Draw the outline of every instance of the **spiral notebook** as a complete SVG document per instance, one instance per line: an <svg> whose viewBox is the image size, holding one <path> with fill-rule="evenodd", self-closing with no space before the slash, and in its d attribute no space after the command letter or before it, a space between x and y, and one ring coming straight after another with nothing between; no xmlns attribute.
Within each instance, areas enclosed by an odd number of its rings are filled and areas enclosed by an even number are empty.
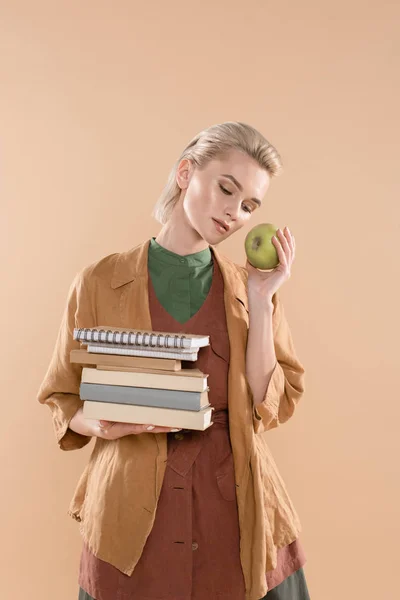
<svg viewBox="0 0 400 600"><path fill-rule="evenodd" d="M93 353L120 354L153 357L155 356L193 361L196 360L199 348L209 345L209 335L182 334L154 331L142 331L130 329L116 328L111 329L102 325L96 328L75 328L73 332L73 339L79 341L83 344L88 346L87 351Z"/></svg>

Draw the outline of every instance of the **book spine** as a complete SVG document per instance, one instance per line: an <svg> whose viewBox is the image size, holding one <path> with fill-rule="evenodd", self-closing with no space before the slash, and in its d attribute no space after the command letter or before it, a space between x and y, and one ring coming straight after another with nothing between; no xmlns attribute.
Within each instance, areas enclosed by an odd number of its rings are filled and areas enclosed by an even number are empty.
<svg viewBox="0 0 400 600"><path fill-rule="evenodd" d="M93 346L98 347L118 348L131 350L146 351L157 353L157 355L162 352L170 354L171 353L188 354L198 352L198 348L191 349L177 348L175 349L171 347L130 346L123 344L110 344L95 342L82 342L84 346L86 344Z"/></svg>
<svg viewBox="0 0 400 600"><path fill-rule="evenodd" d="M201 405L202 394L207 394L205 397L208 401L208 392L193 392L147 388L132 387L100 384L96 384L81 382L80 387L80 399L85 400L122 404L128 404L140 406L145 406L192 411L198 411L205 407Z"/></svg>
<svg viewBox="0 0 400 600"><path fill-rule="evenodd" d="M122 386L144 388L149 388L195 392L202 392L206 390L207 384L207 378L203 377L166 374L161 372L132 371L130 372L121 370L112 371L89 368L83 368L81 380L86 383L100 384Z"/></svg>
<svg viewBox="0 0 400 600"><path fill-rule="evenodd" d="M168 350L157 351L154 349L150 350L135 348L126 348L114 346L101 346L89 344L87 348L88 352L102 354L114 354L132 356L138 356L158 358L173 358L178 360L193 361L197 361L197 351L192 353L186 352L175 352Z"/></svg>
<svg viewBox="0 0 400 600"><path fill-rule="evenodd" d="M191 348L191 340L183 334L175 334L133 331L126 331L110 330L91 328L75 328L73 334L73 338L81 342L117 345L133 347L139 347L160 348L178 350Z"/></svg>
<svg viewBox="0 0 400 600"><path fill-rule="evenodd" d="M213 407L209 407L199 412L195 412L147 407L128 405L96 402L92 401L85 401L83 407L83 414L85 418L92 419L100 419L109 420L117 422L125 422L143 424L152 424L157 426L176 427L203 431L212 425L212 421Z"/></svg>
<svg viewBox="0 0 400 600"><path fill-rule="evenodd" d="M156 369L171 373L175 373L182 369L181 361L176 359L166 358L143 357L109 354L102 354L90 353L85 349L74 349L70 351L70 362L85 365L89 364L104 367L113 367L117 368L130 367L148 369Z"/></svg>

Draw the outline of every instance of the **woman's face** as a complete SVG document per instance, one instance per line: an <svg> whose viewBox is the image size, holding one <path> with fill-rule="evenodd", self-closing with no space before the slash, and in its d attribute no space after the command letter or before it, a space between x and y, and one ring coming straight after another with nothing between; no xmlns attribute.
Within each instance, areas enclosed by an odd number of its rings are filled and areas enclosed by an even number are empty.
<svg viewBox="0 0 400 600"><path fill-rule="evenodd" d="M183 200L183 208L184 214L192 228L209 244L215 245L226 239L245 225L249 220L253 212L258 208L268 189L270 182L270 177L267 171L259 166L256 161L238 150L231 150L227 155L211 161L202 169L197 168L188 159L183 159L178 167L177 174L177 181L179 185L185 192Z"/></svg>

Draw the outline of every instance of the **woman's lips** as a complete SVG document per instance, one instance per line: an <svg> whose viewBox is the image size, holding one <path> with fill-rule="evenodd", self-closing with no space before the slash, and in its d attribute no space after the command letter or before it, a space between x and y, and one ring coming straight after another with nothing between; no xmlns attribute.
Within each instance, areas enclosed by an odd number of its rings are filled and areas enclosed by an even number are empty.
<svg viewBox="0 0 400 600"><path fill-rule="evenodd" d="M221 233L226 233L227 231L221 224L214 219L212 219L218 232Z"/></svg>

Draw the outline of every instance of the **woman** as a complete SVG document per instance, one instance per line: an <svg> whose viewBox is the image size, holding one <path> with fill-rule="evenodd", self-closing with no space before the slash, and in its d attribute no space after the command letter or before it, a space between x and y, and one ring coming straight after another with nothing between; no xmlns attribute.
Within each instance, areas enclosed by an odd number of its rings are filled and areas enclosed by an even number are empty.
<svg viewBox="0 0 400 600"><path fill-rule="evenodd" d="M267 446L264 432L288 420L304 392L304 368L298 360L278 292L290 274L295 255L295 238L286 226L273 241L280 261L275 269L261 272L246 261L246 268L236 265L214 247L250 222L267 191L272 177L281 172L281 160L275 148L255 129L243 123L228 122L205 129L191 141L177 161L153 213L162 226L158 235L123 253L112 254L81 270L72 284L51 362L37 399L51 408L58 443L63 450L81 448L95 436L95 446L72 499L69 514L79 522L84 544L80 563L79 600L208 600L216 598L220 600L305 600L309 598L303 570L305 559L299 540L300 522ZM210 346L202 349L194 365L208 375L210 403L214 406L213 425L204 432L145 425L84 420L79 392L81 366L69 362L69 352L80 345L72 339L73 327L94 327L98 325L210 335Z"/></svg>

